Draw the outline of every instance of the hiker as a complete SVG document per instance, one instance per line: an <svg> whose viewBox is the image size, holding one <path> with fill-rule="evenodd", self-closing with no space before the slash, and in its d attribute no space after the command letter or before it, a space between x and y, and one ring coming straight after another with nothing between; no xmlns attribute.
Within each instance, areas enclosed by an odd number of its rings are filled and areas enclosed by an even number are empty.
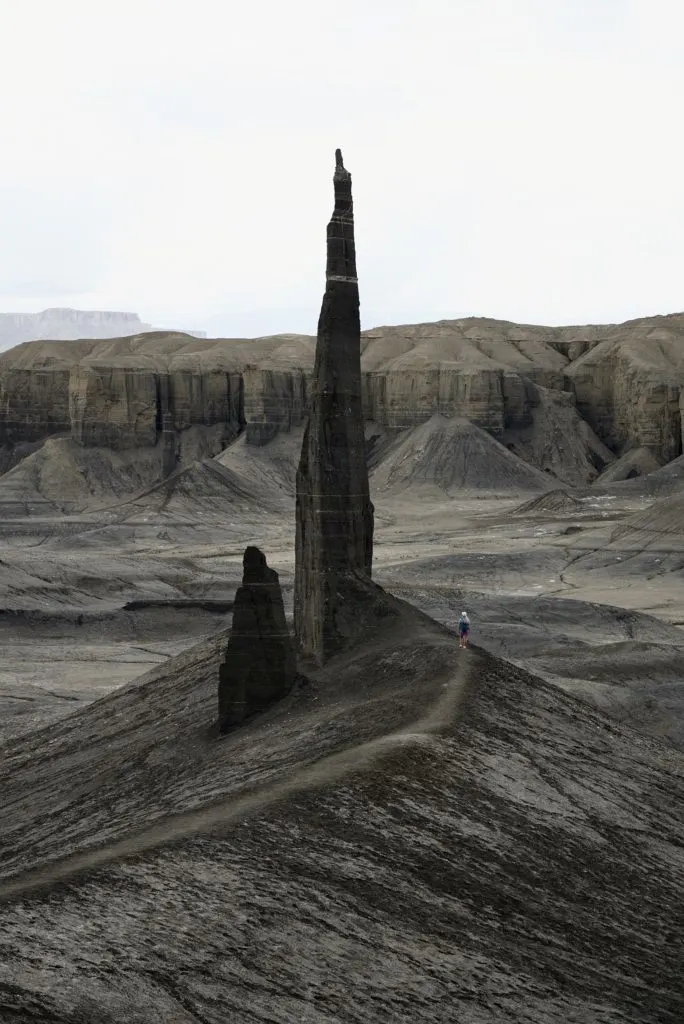
<svg viewBox="0 0 684 1024"><path fill-rule="evenodd" d="M460 640L460 647L465 649L468 645L468 638L470 630L470 621L466 611L462 611L458 624L458 628Z"/></svg>

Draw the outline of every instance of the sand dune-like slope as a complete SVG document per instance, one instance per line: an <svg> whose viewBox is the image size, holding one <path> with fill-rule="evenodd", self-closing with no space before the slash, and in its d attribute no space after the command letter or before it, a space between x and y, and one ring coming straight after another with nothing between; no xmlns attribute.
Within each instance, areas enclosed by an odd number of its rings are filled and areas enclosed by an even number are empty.
<svg viewBox="0 0 684 1024"><path fill-rule="evenodd" d="M595 482L596 486L612 484L616 482L636 480L649 474L653 474L661 468L661 464L655 457L649 449L642 447L628 451L604 470Z"/></svg>
<svg viewBox="0 0 684 1024"><path fill-rule="evenodd" d="M426 423L402 433L372 474L371 481L373 490L399 492L412 488L428 487L437 492L452 494L459 490L522 491L538 491L550 488L550 477L524 462L483 430L467 420L434 415Z"/></svg>
<svg viewBox="0 0 684 1024"><path fill-rule="evenodd" d="M679 941L683 876L682 756L622 728L563 692L476 649L459 652L454 636L405 604L388 599L389 615L370 642L342 655L279 706L221 741L211 734L221 637L194 648L128 687L35 735L14 740L0 754L4 809L0 856L0 1019L11 1021L185 1022L336 1022L679 1021L684 1010Z"/></svg>
<svg viewBox="0 0 684 1024"><path fill-rule="evenodd" d="M116 512L117 522L183 525L222 524L225 530L232 532L236 524L256 523L274 515L291 512L294 500L294 484L303 430L299 429L275 437L264 446L248 446L244 434L215 458L196 461L181 467L165 480L111 509Z"/></svg>
<svg viewBox="0 0 684 1024"><path fill-rule="evenodd" d="M568 540L568 560L562 570L562 580L569 596L580 598L595 594L597 599L615 601L630 608L649 611L681 626L683 622L681 599L681 574L684 567L684 491L658 500L624 517L608 531L600 530L580 532Z"/></svg>
<svg viewBox="0 0 684 1024"><path fill-rule="evenodd" d="M275 497L294 498L296 473L300 457L304 427L300 426L279 434L264 446L249 446L244 435L240 437L215 458L216 462L249 481L253 489L258 489L268 500L273 501Z"/></svg>
<svg viewBox="0 0 684 1024"><path fill-rule="evenodd" d="M193 463L174 472L170 477L120 506L127 510L127 516L160 513L165 513L174 518L182 517L191 520L202 514L213 513L219 516L237 511L245 513L267 496L258 493L249 480L225 467L215 460L208 459ZM269 508L275 504L275 496L268 501Z"/></svg>
<svg viewBox="0 0 684 1024"><path fill-rule="evenodd" d="M512 514L519 515L530 515L546 513L574 513L583 510L583 503L563 489L555 489L537 497L533 498L514 509Z"/></svg>
<svg viewBox="0 0 684 1024"><path fill-rule="evenodd" d="M651 550L671 554L684 554L684 494L676 494L658 500L643 510L633 514L617 527L612 536L610 546L633 551Z"/></svg>
<svg viewBox="0 0 684 1024"><path fill-rule="evenodd" d="M645 474L630 478L626 476L616 479L602 474L591 488L605 491L622 496L631 495L641 495L654 498L663 498L669 495L675 495L684 490L684 456L680 456L663 465L654 467Z"/></svg>
<svg viewBox="0 0 684 1024"><path fill-rule="evenodd" d="M64 512L98 511L119 504L129 513L132 509L154 511L164 510L190 516L199 511L226 511L249 500L257 507L277 508L294 497L294 482L304 428L296 428L289 432L280 434L264 446L248 446L244 434L214 458L182 458L178 469L167 480L161 480L161 456L159 448L141 448L123 452L82 446L67 438L52 438L0 479L0 517L57 516Z"/></svg>

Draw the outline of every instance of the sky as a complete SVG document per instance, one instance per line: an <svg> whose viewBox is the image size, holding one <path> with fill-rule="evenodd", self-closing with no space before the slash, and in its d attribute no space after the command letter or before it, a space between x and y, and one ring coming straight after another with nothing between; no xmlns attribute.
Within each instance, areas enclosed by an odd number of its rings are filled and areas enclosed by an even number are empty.
<svg viewBox="0 0 684 1024"><path fill-rule="evenodd" d="M334 151L339 146L353 178L362 327L483 315L525 323L565 324L609 322L684 309L681 245L684 238L682 99L684 95L684 4L679 0L345 0L251 0L243 3L208 0L18 0L3 9L0 84L0 312L32 312L51 306L134 311L153 324L208 330L213 336L254 336L279 332L315 333L324 281L326 224L331 213Z"/></svg>

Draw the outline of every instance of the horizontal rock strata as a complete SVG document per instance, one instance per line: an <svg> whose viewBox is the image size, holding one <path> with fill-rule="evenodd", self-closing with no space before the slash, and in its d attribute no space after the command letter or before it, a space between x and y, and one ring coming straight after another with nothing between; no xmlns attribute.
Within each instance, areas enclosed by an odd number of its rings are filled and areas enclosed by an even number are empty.
<svg viewBox="0 0 684 1024"><path fill-rule="evenodd" d="M345 611L348 597L347 577L371 576L373 534L373 507L370 500L361 394L359 290L356 269L351 175L344 167L339 149L334 180L335 206L327 232L326 287L320 314L308 423L305 430L296 484L296 536L294 608L296 640L302 652L323 664L346 640L339 619Z"/></svg>
<svg viewBox="0 0 684 1024"><path fill-rule="evenodd" d="M569 405L614 455L644 447L661 463L681 454L684 380L684 314L601 327L543 328L475 318L437 323L376 328L361 335L362 402L365 418L391 430L421 425L436 414L465 417L508 444L510 431L528 429L540 416L548 418L548 402L541 409L534 389L544 388L560 408ZM110 340L32 342L0 354L0 447L35 442L64 433L86 446L124 448L138 445L140 436L161 443L162 417L168 413L168 428L179 435L193 427L223 425L222 444L246 429L248 444L261 444L303 422L309 407L315 338L285 334L268 338L199 340L173 332L146 332L135 337ZM538 453L529 438L518 449L542 468L558 467L556 455ZM570 468L569 483L584 472L579 461Z"/></svg>

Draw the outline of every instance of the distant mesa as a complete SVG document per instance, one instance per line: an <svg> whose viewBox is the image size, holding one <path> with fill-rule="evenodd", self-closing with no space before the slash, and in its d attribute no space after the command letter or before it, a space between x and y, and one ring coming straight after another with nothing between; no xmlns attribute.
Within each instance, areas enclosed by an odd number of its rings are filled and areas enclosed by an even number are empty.
<svg viewBox="0 0 684 1024"><path fill-rule="evenodd" d="M138 314L129 312L81 310L69 308L49 308L37 313L0 313L0 350L34 340L66 340L115 338L159 330L150 324L142 322ZM189 335L204 339L207 333L199 331L183 331Z"/></svg>

